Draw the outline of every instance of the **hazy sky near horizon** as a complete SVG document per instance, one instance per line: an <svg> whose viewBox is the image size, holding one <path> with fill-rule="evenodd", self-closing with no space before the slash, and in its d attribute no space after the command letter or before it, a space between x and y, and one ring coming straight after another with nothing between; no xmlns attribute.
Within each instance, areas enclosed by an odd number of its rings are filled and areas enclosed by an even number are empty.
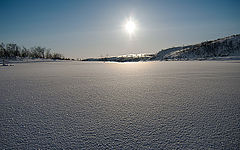
<svg viewBox="0 0 240 150"><path fill-rule="evenodd" d="M34 46L41 46L54 49L58 52L62 53L67 57L79 58L94 57L109 55L120 55L130 53L154 53L164 48L175 46L197 43L202 41L209 40L240 33L240 0L144 0L52 0L0 0L1 7L0 12L0 42L14 42L21 46L31 47ZM131 16L135 20L137 27L134 37L130 38L124 29L125 20Z"/></svg>

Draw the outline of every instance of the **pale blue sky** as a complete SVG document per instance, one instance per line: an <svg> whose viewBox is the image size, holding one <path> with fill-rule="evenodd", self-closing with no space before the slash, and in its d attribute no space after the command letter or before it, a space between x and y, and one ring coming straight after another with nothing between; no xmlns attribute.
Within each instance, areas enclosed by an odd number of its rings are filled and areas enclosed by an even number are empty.
<svg viewBox="0 0 240 150"><path fill-rule="evenodd" d="M26 47L37 46L42 46L54 49L68 57L78 58L95 57L102 55L118 55L130 53L154 53L164 48L186 44L190 44L240 33L240 1L238 0L161 0L90 0L30 0L0 0L0 8L0 42L13 42ZM134 36L131 40L123 27L124 22L129 16L133 17L137 23L138 29Z"/></svg>

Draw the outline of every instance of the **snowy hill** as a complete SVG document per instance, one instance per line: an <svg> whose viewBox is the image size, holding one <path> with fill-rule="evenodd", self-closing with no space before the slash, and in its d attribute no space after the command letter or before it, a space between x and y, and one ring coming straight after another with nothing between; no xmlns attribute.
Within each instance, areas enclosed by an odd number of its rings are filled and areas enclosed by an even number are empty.
<svg viewBox="0 0 240 150"><path fill-rule="evenodd" d="M219 39L211 41L207 41L197 44L190 45L184 46L174 47L162 50L155 54L133 54L118 56L107 57L95 58L91 58L83 59L83 61L105 61L126 62L132 62L145 61L166 60L203 60L207 59L210 60L212 59L217 60L240 59L240 34L236 35L234 35Z"/></svg>
<svg viewBox="0 0 240 150"><path fill-rule="evenodd" d="M182 49L189 48L189 46L185 46L183 47L174 47L159 51L155 56L150 59L151 60L163 60L165 56L173 52L178 51Z"/></svg>
<svg viewBox="0 0 240 150"><path fill-rule="evenodd" d="M163 50L157 53L151 60L177 60L206 59L216 57L236 56L240 56L240 34L236 35L234 35L227 37L211 41L208 41L193 45L190 45L182 47L176 47Z"/></svg>

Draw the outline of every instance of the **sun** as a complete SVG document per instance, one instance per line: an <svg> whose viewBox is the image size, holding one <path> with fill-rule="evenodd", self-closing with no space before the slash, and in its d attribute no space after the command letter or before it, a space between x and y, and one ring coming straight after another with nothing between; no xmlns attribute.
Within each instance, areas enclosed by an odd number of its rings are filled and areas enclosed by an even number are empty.
<svg viewBox="0 0 240 150"><path fill-rule="evenodd" d="M136 27L136 23L132 20L134 19L130 18L126 21L125 28L126 31L130 36L135 33Z"/></svg>

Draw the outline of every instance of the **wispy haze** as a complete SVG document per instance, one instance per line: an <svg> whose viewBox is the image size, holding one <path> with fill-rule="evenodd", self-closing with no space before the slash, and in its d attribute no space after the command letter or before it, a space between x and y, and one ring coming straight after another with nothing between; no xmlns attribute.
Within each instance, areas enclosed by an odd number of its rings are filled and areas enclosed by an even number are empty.
<svg viewBox="0 0 240 150"><path fill-rule="evenodd" d="M126 0L116 1L112 0L92 1L87 1L43 0L39 1L25 0L0 0L1 7L0 12L0 42L12 42L29 47L34 46L43 46L54 49L62 53L67 57L71 57L76 58L105 55L119 55L129 53L143 53L156 52L160 49L179 45L196 43L201 41L213 39L239 33L240 29L240 20L239 16L240 12L240 1L236 0L203 0L199 1L193 0L155 0ZM133 39L129 39L128 35L122 27L126 20L130 16L134 18L137 24L138 28Z"/></svg>

